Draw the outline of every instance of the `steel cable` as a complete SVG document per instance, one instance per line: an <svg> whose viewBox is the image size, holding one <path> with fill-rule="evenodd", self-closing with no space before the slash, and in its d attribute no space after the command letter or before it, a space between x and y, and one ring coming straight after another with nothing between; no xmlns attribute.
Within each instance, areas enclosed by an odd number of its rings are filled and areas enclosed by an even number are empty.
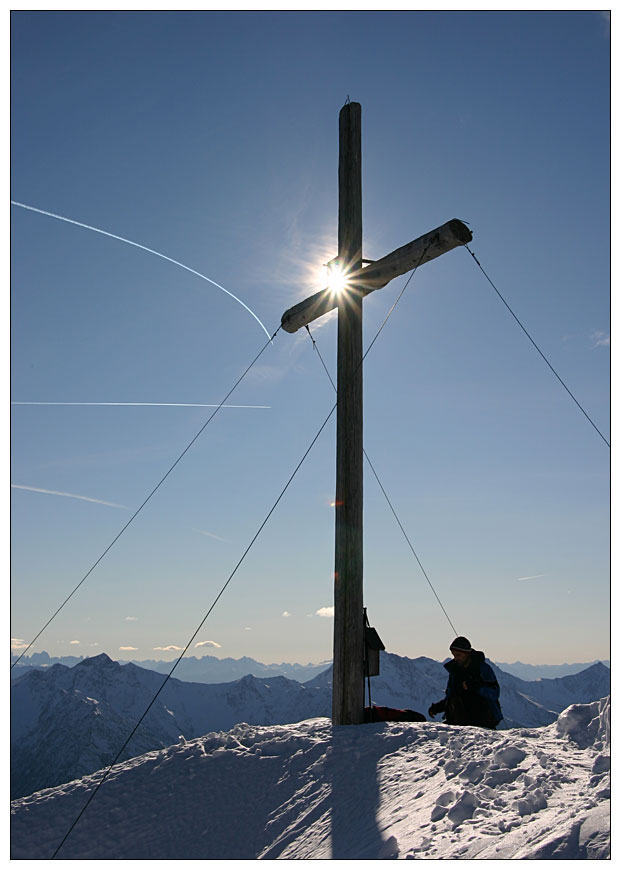
<svg viewBox="0 0 621 870"><path fill-rule="evenodd" d="M551 371L583 414L608 447L610 448L610 443L603 434L578 400L541 350L519 319L482 266L480 262L468 245L464 246L479 267L481 271L509 312Z"/></svg>
<svg viewBox="0 0 621 870"><path fill-rule="evenodd" d="M380 488L397 523L403 534L408 545L448 622L455 634L458 634L427 573L407 534L405 529L399 518L393 505L365 449L363 448L364 456ZM336 393L336 387L324 360L312 335L307 325L306 327L307 331L312 342L314 350L316 351L328 378ZM388 316L395 308L394 304ZM381 328L385 325L387 318L386 318Z"/></svg>

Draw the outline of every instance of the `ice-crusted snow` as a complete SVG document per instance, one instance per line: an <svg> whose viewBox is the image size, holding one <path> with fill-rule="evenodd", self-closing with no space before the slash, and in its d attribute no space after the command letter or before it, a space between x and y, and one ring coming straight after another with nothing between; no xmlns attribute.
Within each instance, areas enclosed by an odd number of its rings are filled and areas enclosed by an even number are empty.
<svg viewBox="0 0 621 870"><path fill-rule="evenodd" d="M238 725L228 732L212 733L125 761L115 767L56 856L63 859L173 859L334 858L357 859L420 858L600 859L609 857L610 729L609 700L584 705L572 705L550 726L497 732L432 723L384 723L335 728L324 718L277 726ZM12 802L12 859L50 859L102 776L96 774Z"/></svg>

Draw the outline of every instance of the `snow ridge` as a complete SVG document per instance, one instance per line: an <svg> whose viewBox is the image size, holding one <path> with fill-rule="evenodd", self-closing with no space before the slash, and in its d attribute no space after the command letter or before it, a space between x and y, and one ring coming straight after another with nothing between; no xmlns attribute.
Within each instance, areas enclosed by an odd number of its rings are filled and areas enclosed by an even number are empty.
<svg viewBox="0 0 621 870"><path fill-rule="evenodd" d="M65 859L174 859L335 858L354 859L403 858L601 859L609 857L609 704L606 700L572 707L548 727L497 732L432 723L385 723L335 728L323 717L281 726L238 725L228 732L213 733L117 764L57 855ZM52 855L101 777L95 775L23 798L12 803L12 859L47 859Z"/></svg>

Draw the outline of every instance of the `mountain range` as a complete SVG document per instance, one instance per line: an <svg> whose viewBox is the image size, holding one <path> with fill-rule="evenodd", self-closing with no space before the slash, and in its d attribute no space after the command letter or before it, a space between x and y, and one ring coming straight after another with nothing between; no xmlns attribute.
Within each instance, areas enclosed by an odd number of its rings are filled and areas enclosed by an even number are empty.
<svg viewBox="0 0 621 870"><path fill-rule="evenodd" d="M176 667L175 674L177 678L186 681L213 684L231 682L249 674L258 677L267 677L282 676L302 682L312 679L327 668L331 662L327 661L318 664L280 663L264 664L248 657L236 659L231 657L221 658L207 655L200 657L189 656L183 658ZM71 667L83 661L85 657L67 656L56 658L43 651L21 659L14 669L14 675L23 673L27 668L48 668L55 664L60 664ZM173 661L147 659L130 661L136 666L166 675L171 669ZM11 663L17 662L18 656L12 654ZM131 663L120 659L119 664Z"/></svg>
<svg viewBox="0 0 621 870"><path fill-rule="evenodd" d="M249 657L235 658L222 658L207 655L200 657L191 656L182 658L175 671L176 678L188 681L212 684L230 682L250 674L257 677L283 676L302 682L312 679L325 670L332 662L328 660L317 664L279 663L264 664ZM597 662L531 665L519 661L512 663L496 662L498 668L523 680L552 679L582 672ZM17 655L11 655L11 664L18 662L13 673L23 673L25 668L47 668L56 663L71 667L84 660L83 656L53 657L43 651L19 659ZM169 673L172 661L148 659L144 660L130 660L133 665L165 674ZM610 660L601 660L604 665L610 668ZM129 663L120 659L119 664Z"/></svg>
<svg viewBox="0 0 621 870"><path fill-rule="evenodd" d="M104 654L83 660L70 668L57 663L46 669L28 669L13 681L11 703L11 796L16 797L73 780L111 764L166 677L131 663L122 665ZM330 667L305 684L282 676L260 678L249 675L229 683L210 685L170 679L119 759L123 760L211 732L227 731L237 724L269 725L286 724L331 714L332 673ZM592 702L610 694L610 671L599 662L577 675L529 683L495 668L500 684L505 727L534 727L550 724L568 704ZM441 663L422 657L413 660L382 652L380 676L372 678L372 703L412 709L425 713L431 703L443 697L447 674Z"/></svg>
<svg viewBox="0 0 621 870"><path fill-rule="evenodd" d="M508 673L527 681L545 678L549 679L576 674L587 669L592 665L597 664L597 661L581 663L566 663L555 665L541 664L543 665L535 665L518 661L511 663L496 662L497 667ZM610 668L610 660L603 660L598 660L607 667Z"/></svg>

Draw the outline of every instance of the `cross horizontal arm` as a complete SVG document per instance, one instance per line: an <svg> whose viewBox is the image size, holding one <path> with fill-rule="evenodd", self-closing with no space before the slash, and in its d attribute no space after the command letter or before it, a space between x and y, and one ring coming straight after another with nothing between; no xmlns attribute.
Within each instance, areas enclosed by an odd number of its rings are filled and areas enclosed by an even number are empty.
<svg viewBox="0 0 621 870"><path fill-rule="evenodd" d="M351 273L348 277L349 283L357 288L363 296L388 284L390 280L451 250L472 240L472 234L466 225L456 218L448 222L378 260L356 273ZM285 331L292 333L327 313L338 305L338 297L331 289L325 289L290 308L282 315L281 324Z"/></svg>
<svg viewBox="0 0 621 870"><path fill-rule="evenodd" d="M454 219L421 237L397 249L363 270L359 283L363 288L365 295L373 290L382 288L392 279L408 272L416 267L436 258L458 246L466 244L472 241L472 234L466 225L456 219Z"/></svg>

